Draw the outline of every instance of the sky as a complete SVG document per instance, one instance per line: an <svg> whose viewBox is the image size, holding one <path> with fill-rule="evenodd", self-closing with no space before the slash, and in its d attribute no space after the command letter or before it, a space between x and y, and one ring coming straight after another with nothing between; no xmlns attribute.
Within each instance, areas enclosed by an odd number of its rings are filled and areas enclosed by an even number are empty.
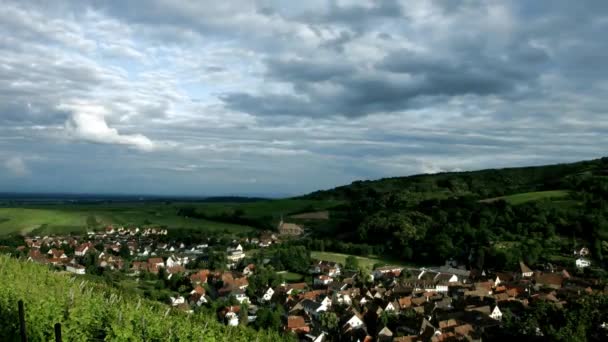
<svg viewBox="0 0 608 342"><path fill-rule="evenodd" d="M419 1L312 0L304 1L247 0L201 1L167 0L131 1L0 1L0 192L54 192L195 195L294 195L350 183L355 180L440 172L567 162L602 157L608 145L608 38L608 1L529 1L455 0Z"/></svg>

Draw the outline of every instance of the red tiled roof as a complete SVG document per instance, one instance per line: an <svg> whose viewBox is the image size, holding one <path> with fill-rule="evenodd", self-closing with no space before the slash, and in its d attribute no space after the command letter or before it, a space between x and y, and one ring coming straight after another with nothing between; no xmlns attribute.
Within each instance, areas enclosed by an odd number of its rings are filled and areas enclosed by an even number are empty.
<svg viewBox="0 0 608 342"><path fill-rule="evenodd" d="M307 327L304 317L300 316L289 316L288 318L287 327L288 329L293 330L302 328Z"/></svg>

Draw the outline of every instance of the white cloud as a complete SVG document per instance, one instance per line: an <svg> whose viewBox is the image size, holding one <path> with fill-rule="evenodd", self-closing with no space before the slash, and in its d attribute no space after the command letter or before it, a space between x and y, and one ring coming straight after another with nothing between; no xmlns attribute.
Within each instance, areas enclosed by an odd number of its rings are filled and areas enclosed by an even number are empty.
<svg viewBox="0 0 608 342"><path fill-rule="evenodd" d="M141 134L120 134L117 129L109 127L105 119L107 111L103 106L81 102L82 103L63 104L59 106L59 110L67 110L71 112L71 116L65 124L66 132L75 138L97 143L126 145L144 151L153 151L157 146L154 142L147 137Z"/></svg>
<svg viewBox="0 0 608 342"><path fill-rule="evenodd" d="M4 167L12 174L19 177L23 177L28 175L31 173L24 161L23 158L19 157L11 157L4 162Z"/></svg>

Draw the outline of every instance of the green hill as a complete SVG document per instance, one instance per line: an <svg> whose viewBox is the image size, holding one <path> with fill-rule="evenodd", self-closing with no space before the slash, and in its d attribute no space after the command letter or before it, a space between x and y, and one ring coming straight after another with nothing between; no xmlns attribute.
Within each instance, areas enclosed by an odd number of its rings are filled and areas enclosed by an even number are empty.
<svg viewBox="0 0 608 342"><path fill-rule="evenodd" d="M218 322L216 318L195 313L191 314L172 309L165 305L125 294L101 284L84 280L80 277L50 271L47 267L32 263L20 261L0 255L0 319L0 341L19 341L19 323L17 309L17 300L24 300L27 334L30 341L47 341L54 340L53 327L55 323L61 323L64 341L221 341L291 341L290 336L282 336L275 332L259 331L244 327L230 328Z"/></svg>
<svg viewBox="0 0 608 342"><path fill-rule="evenodd" d="M333 199L350 199L354 193L369 192L389 193L394 192L406 193L411 197L421 200L454 196L464 196L469 195L481 199L499 197L513 194L571 188L576 182L589 177L608 175L608 158L572 163L541 166L483 170L464 172L452 172L433 174L426 174L403 177L386 178L377 180L356 181L349 185L343 186L328 190L317 191L303 197L305 198L322 200Z"/></svg>
<svg viewBox="0 0 608 342"><path fill-rule="evenodd" d="M450 257L474 267L507 268L516 266L520 259L532 264L560 260L568 267L572 248L583 245L589 246L596 261L602 265L608 251L608 158L593 160L568 164L421 175L354 182L349 185L312 193L301 198L320 201L343 201L340 205L330 209L329 221L307 222L314 229L309 244L311 249L358 255L382 255L406 262L426 264L443 262Z"/></svg>

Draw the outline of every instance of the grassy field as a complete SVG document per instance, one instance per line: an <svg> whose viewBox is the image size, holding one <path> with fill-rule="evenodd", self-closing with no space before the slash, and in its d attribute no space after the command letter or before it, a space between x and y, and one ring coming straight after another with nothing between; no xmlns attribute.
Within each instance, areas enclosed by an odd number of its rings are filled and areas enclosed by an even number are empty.
<svg viewBox="0 0 608 342"><path fill-rule="evenodd" d="M283 278L286 283L290 283L301 282L304 278L304 276L302 274L290 272L279 272L279 273Z"/></svg>
<svg viewBox="0 0 608 342"><path fill-rule="evenodd" d="M336 206L343 203L342 201L328 200L318 201L320 200L292 199L281 199L279 200L274 200L244 203L205 203L195 205L196 209L208 215L217 215L234 211L238 209L244 212L243 216L250 218L263 218L270 217L274 219L279 219L282 214L285 218L289 215L295 213L322 211Z"/></svg>
<svg viewBox="0 0 608 342"><path fill-rule="evenodd" d="M562 199L566 198L569 194L569 192L564 190L554 190L552 191L547 191L533 192L523 193L506 196L499 197L483 200L480 202L491 202L499 200L504 200L508 202L513 205L523 204L527 202L548 199Z"/></svg>
<svg viewBox="0 0 608 342"><path fill-rule="evenodd" d="M224 214L231 214L237 210L241 211L243 217L260 220L273 225L283 216L300 212L325 210L342 203L337 201L321 201L297 199L285 199L243 203L191 203L173 202L169 203L149 202L97 204L63 204L29 205L18 208L8 207L0 208L0 235L18 232L28 232L38 228L41 233L56 233L85 231L88 217L94 216L101 226L111 224L140 226L145 225L165 226L169 228L191 228L212 231L228 231L234 233L243 233L254 230L251 226L219 222L198 218L188 218L176 215L180 207L190 206L209 216L218 216Z"/></svg>
<svg viewBox="0 0 608 342"><path fill-rule="evenodd" d="M395 265L405 265L404 263L396 261L391 259L387 259L378 257L367 257L355 256L358 261L360 266L372 270L374 264ZM346 258L350 255L346 254L326 252L314 251L310 253L312 258L321 260L342 263L340 264L344 265Z"/></svg>
<svg viewBox="0 0 608 342"><path fill-rule="evenodd" d="M202 229L210 231L229 231L233 233L241 233L253 230L253 228L247 226L217 222L201 219L186 218L177 216L174 208L157 205L132 205L122 204L120 205L90 205L86 206L74 205L65 206L61 205L48 206L43 208L0 208L0 235L21 232L25 233L40 228L40 233L57 233L86 231L87 218L92 216L99 222L101 226L110 224L127 225L151 225L166 226L170 228L187 228Z"/></svg>

